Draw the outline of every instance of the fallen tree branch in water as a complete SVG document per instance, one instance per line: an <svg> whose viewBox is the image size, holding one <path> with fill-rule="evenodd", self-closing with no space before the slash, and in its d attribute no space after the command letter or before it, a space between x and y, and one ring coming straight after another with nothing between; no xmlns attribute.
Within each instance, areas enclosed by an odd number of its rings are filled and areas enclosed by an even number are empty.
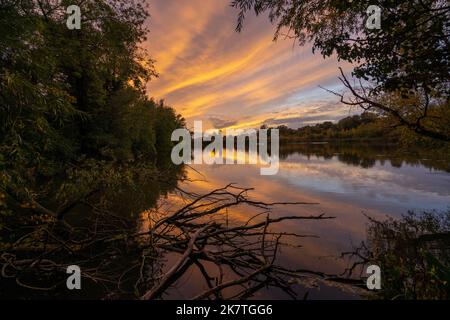
<svg viewBox="0 0 450 320"><path fill-rule="evenodd" d="M69 234L59 232L55 222L39 225L21 233L18 241L6 247L8 255L0 257L0 264L6 276L18 278L17 284L27 288L40 287L34 282L45 283L47 288L61 283L65 277L64 270L69 265L79 265L85 280L104 288L106 298L130 297L144 299L159 299L171 294L171 286L177 286L192 268L200 270L200 276L206 280L206 291L189 293L195 299L209 299L212 295L217 299L245 299L264 287L277 287L294 299L296 295L292 288L292 278L303 278L306 273L285 269L276 258L280 247L293 245L281 241L285 238L315 237L289 232L276 231L277 226L286 221L317 221L334 219L323 214L315 215L282 216L271 218L268 214L276 207L287 205L304 205L308 203L266 203L249 199L248 194L250 190L230 185L185 200L176 210L165 209L162 204L142 214L139 222L115 215L92 204L87 206L90 210L90 224L77 227ZM237 207L248 212L248 218L241 222L229 210ZM309 275L325 280L334 278L311 271ZM52 268L42 268L44 259ZM168 258L174 265L165 265ZM252 209L261 211L251 213Z"/></svg>
<svg viewBox="0 0 450 320"><path fill-rule="evenodd" d="M166 284L186 262L189 258L194 248L195 243L199 235L210 226L206 226L196 231L192 236L189 241L187 248L183 255L173 267L168 271L159 284L141 297L141 300L150 300L160 295L164 290L167 287Z"/></svg>

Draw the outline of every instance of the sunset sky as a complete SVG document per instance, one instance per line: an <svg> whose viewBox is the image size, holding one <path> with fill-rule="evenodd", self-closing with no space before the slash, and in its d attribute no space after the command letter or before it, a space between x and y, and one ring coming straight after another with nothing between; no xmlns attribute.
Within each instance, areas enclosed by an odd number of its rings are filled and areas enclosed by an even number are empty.
<svg viewBox="0 0 450 320"><path fill-rule="evenodd" d="M188 120L188 126L192 125L192 120L204 120L204 128L253 128L265 123L271 126L275 126L284 124L294 128L308 124L339 119L357 111L339 104L337 98L321 89L319 85L335 90L342 88L337 79L339 65L348 71L351 67L332 58L324 60L319 54L313 55L309 45L300 48L292 39L283 39L273 42L274 27L265 16L256 17L248 15L243 33L235 33L236 17L237 11L229 6L230 0L150 0L150 33L147 47L151 55L156 61L156 67L160 77L148 84L148 94L157 99L164 99Z"/></svg>

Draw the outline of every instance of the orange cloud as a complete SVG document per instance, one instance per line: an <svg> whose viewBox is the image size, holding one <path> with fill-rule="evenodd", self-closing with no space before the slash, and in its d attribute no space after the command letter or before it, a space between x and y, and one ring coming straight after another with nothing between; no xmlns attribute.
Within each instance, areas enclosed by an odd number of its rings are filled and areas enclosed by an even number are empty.
<svg viewBox="0 0 450 320"><path fill-rule="evenodd" d="M163 98L188 120L207 120L213 117L222 119L234 124L234 127L257 126L266 119L273 118L273 112L282 113L286 118L290 115L298 116L308 111L308 103L316 103L318 98L327 105L336 98L323 91L312 97L308 94L318 86L333 83L337 76L338 61L332 59L324 60L321 56L311 54L311 47L298 47L290 40L281 40L273 42L273 27L265 17L248 17L246 27L241 34L235 32L236 13L229 5L229 0L214 1L194 0L180 4L178 0L152 0L151 7L150 39L147 47L156 60L160 78L153 81L148 88L149 95L159 99ZM340 106L334 115L342 114L343 110Z"/></svg>

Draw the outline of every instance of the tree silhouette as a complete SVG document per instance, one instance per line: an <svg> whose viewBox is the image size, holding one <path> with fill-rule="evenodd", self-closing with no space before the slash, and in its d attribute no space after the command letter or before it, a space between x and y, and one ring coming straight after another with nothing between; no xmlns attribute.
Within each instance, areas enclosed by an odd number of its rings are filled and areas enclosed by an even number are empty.
<svg viewBox="0 0 450 320"><path fill-rule="evenodd" d="M353 75L357 85L351 82L342 71L341 80L350 93L351 99L339 94L343 103L354 106L360 106L367 110L372 109L391 116L396 125L404 126L423 136L450 142L449 120L450 66L450 2L438 0L412 1L406 0L394 1L390 0L336 1L320 1L234 0L232 6L239 9L237 31L242 29L246 13L252 9L258 14L268 11L270 20L276 24L275 38L282 36L294 38L302 45L312 41L314 51L319 51L325 58L335 54L338 58L354 64ZM381 10L381 29L366 29L367 9L370 5L377 5ZM397 103L392 103L394 97Z"/></svg>

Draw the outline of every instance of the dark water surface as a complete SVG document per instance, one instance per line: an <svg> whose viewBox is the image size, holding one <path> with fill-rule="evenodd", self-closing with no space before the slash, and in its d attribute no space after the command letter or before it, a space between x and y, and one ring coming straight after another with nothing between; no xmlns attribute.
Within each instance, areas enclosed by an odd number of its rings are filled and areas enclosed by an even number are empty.
<svg viewBox="0 0 450 320"><path fill-rule="evenodd" d="M399 217L411 210L419 212L428 210L447 210L450 205L450 171L448 158L435 156L432 160L414 151L400 151L396 148L387 146L335 145L328 144L304 145L298 144L281 148L280 157L280 168L278 174L273 176L261 176L259 166L247 165L194 165L192 169L188 169L188 176L196 182L183 182L182 188L200 193L206 193L215 188L219 188L233 182L241 186L256 188L249 194L254 198L267 202L314 202L318 205L288 206L276 209L271 216L325 214L337 218L329 221L296 221L284 222L277 227L286 232L293 232L309 235L316 235L320 238L308 238L292 240L292 244L301 245L301 248L284 248L280 259L284 265L296 268L302 268L335 274L340 274L349 264L338 257L341 253L350 250L366 238L367 215L376 219L383 219L388 216ZM196 272L192 271L179 282L177 288L172 290L170 298L188 298L191 292L202 288L202 281L195 281ZM336 288L321 287L309 289L309 298L321 299L340 298L358 298L355 295L341 292ZM244 221L253 213L251 207L229 212L236 219ZM274 289L260 292L255 298L287 298L281 293ZM300 295L305 293L307 289L299 286L297 290Z"/></svg>

